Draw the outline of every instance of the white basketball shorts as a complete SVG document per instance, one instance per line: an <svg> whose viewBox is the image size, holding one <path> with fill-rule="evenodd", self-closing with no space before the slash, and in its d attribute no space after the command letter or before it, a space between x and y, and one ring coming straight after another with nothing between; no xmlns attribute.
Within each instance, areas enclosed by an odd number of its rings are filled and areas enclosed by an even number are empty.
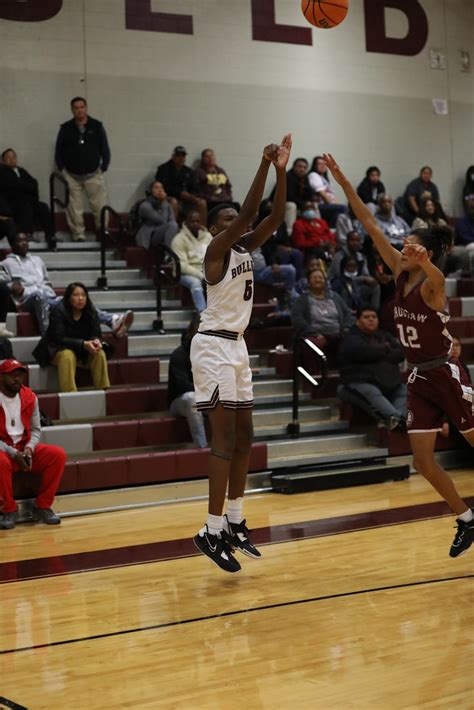
<svg viewBox="0 0 474 710"><path fill-rule="evenodd" d="M198 333L192 338L190 355L191 359L196 399L197 410L206 410L213 409L219 402L223 407L234 409L249 408L253 407L253 397L252 378L247 347L244 339L232 340L212 335Z"/></svg>

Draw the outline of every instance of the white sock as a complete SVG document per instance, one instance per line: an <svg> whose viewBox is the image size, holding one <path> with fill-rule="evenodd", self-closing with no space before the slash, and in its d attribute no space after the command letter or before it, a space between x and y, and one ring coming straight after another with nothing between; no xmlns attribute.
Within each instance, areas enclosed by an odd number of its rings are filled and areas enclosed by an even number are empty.
<svg viewBox="0 0 474 710"><path fill-rule="evenodd" d="M228 500L227 509L227 516L230 523L239 524L242 522L243 518L242 514L243 504L243 497L240 497L234 500L230 499Z"/></svg>
<svg viewBox="0 0 474 710"><path fill-rule="evenodd" d="M208 530L211 535L216 535L220 533L223 529L222 516L218 516L210 514L208 514L207 519L207 524Z"/></svg>
<svg viewBox="0 0 474 710"><path fill-rule="evenodd" d="M458 519L463 521L467 523L472 521L474 518L473 510L469 508L468 509L468 510L462 514L458 515Z"/></svg>

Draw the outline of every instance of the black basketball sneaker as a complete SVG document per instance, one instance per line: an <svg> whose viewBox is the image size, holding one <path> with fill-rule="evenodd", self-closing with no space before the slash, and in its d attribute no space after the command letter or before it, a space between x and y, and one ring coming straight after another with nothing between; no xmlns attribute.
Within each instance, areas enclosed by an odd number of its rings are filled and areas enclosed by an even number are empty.
<svg viewBox="0 0 474 710"><path fill-rule="evenodd" d="M223 535L233 551L237 550L252 558L260 558L261 554L257 548L252 543L250 539L250 532L246 526L246 520L243 520L240 524L230 523L227 515L223 515L223 522L224 527L223 531Z"/></svg>
<svg viewBox="0 0 474 710"><path fill-rule="evenodd" d="M195 546L213 562L224 571L232 573L240 571L241 566L232 554L232 550L223 534L214 535L210 534L206 524L193 539Z"/></svg>
<svg viewBox="0 0 474 710"><path fill-rule="evenodd" d="M467 523L457 518L457 531L452 545L450 551L450 556L454 558L459 556L465 552L471 546L474 541L474 519Z"/></svg>

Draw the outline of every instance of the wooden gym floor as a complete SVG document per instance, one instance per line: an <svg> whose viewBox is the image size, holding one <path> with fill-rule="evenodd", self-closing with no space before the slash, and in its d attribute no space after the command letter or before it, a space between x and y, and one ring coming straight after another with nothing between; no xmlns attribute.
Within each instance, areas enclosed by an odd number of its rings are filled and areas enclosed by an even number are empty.
<svg viewBox="0 0 474 710"><path fill-rule="evenodd" d="M233 576L222 572L194 549L190 540L204 520L206 504L199 502L65 519L59 528L23 524L0 536L0 708L72 709L133 708L185 710L305 710L441 708L474 709L474 548L455 561L448 558L454 519L421 477L413 476L407 481L292 496L266 494L247 498L245 513L265 556L259 561L241 558L242 572ZM453 474L461 494L474 500L474 471L463 470Z"/></svg>

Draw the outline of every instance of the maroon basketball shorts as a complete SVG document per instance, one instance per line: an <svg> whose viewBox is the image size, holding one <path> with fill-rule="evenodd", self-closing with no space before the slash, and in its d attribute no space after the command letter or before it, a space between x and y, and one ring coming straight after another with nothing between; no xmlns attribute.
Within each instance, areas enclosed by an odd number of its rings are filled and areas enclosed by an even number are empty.
<svg viewBox="0 0 474 710"><path fill-rule="evenodd" d="M448 363L439 367L417 373L415 378L412 372L408 382L408 401L407 424L408 431L412 433L421 432L440 431L447 415L459 431L466 432L474 428L474 416L473 389L471 385L463 376L458 366L453 363Z"/></svg>

